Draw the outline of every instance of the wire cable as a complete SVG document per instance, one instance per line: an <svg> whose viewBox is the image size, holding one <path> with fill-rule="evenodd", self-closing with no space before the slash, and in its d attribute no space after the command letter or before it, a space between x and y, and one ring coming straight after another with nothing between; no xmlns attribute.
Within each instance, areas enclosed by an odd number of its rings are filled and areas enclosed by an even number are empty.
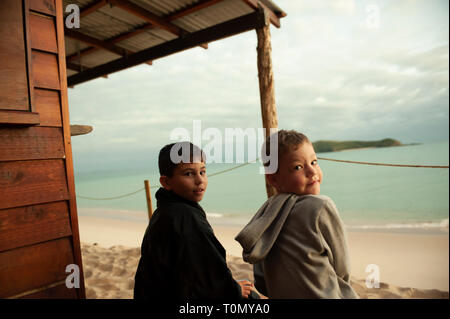
<svg viewBox="0 0 450 319"><path fill-rule="evenodd" d="M356 164L378 166L401 167L418 168L431 168L448 169L450 166L436 165L424 165L402 164L378 163L372 162L368 162L354 161L333 159L320 157L316 157L320 160L324 160L343 163ZM94 200L113 200L131 196L140 192L146 188L141 188L133 192L117 196L104 198L97 198L79 195L76 196L83 199ZM251 164L256 163L259 159L258 157L255 161L244 163L221 171L214 173L208 175L208 177L213 177L242 167ZM156 186L152 186L149 188L157 188L161 187L157 185Z"/></svg>

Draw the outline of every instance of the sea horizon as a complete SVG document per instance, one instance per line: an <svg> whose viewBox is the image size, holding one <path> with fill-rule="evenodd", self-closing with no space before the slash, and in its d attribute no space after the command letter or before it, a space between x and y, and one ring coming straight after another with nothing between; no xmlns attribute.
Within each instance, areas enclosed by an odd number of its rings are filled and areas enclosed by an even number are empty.
<svg viewBox="0 0 450 319"><path fill-rule="evenodd" d="M348 230L404 232L448 233L449 209L448 191L449 177L448 169L388 167L361 165L332 162L321 160L320 164L325 174L321 194L329 196L336 204L342 219ZM101 171L76 174L75 179L79 215L148 223L144 188L144 179L150 179L153 208L156 208L155 192L159 186L159 173L154 169L133 169L110 171ZM247 165L209 178L209 184L204 199L201 203L211 224L244 226L267 198L263 175L258 174L260 163L252 163ZM449 146L448 142L413 144L400 147L368 148L317 154L322 158L382 163L433 165L448 165L448 150ZM214 164L207 164L208 176L242 164ZM136 192L128 197L111 200L89 200L83 197L106 198Z"/></svg>

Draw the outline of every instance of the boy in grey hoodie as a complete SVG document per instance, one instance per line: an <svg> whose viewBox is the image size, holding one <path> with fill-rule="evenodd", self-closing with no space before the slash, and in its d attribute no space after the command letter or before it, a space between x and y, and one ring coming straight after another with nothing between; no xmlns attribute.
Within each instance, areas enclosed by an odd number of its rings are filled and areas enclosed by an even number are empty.
<svg viewBox="0 0 450 319"><path fill-rule="evenodd" d="M334 203L329 197L319 194L323 175L318 163L312 144L306 136L293 130L289 131L282 130L276 133L278 138L278 170L273 174L266 174L267 181L276 188L278 194L269 198L250 221L235 238L243 248L243 259L254 265L255 287L262 293L270 298L359 298L350 285L350 276L349 257L344 227ZM263 152L270 147L271 135L266 142Z"/></svg>

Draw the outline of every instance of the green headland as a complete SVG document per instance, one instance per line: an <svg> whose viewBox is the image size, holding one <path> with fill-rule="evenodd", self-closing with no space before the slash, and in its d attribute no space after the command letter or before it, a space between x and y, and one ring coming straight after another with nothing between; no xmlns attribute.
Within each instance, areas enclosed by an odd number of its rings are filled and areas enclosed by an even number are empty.
<svg viewBox="0 0 450 319"><path fill-rule="evenodd" d="M345 150L363 148L391 147L392 146L403 146L404 144L397 140L388 138L376 141L342 141L320 140L313 143L314 148L316 153L320 153L340 151Z"/></svg>

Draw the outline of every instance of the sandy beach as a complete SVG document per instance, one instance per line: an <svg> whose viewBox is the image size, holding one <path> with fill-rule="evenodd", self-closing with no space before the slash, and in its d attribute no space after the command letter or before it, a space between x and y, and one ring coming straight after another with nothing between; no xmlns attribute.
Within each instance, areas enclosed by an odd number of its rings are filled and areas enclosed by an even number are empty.
<svg viewBox="0 0 450 319"><path fill-rule="evenodd" d="M386 298L449 298L449 242L448 231L444 233L400 233L347 231L352 271L351 284L360 297L373 299ZM146 227L146 223L141 223L118 220L79 216L80 238L82 245L82 254L87 298L132 298L135 273L140 256L140 246ZM213 225L215 233L227 251L227 261L235 279L248 279L253 280L252 265L245 263L241 257L241 247L234 239L241 227ZM367 288L365 280L367 276L366 267L371 264L378 265L380 284L379 288Z"/></svg>

